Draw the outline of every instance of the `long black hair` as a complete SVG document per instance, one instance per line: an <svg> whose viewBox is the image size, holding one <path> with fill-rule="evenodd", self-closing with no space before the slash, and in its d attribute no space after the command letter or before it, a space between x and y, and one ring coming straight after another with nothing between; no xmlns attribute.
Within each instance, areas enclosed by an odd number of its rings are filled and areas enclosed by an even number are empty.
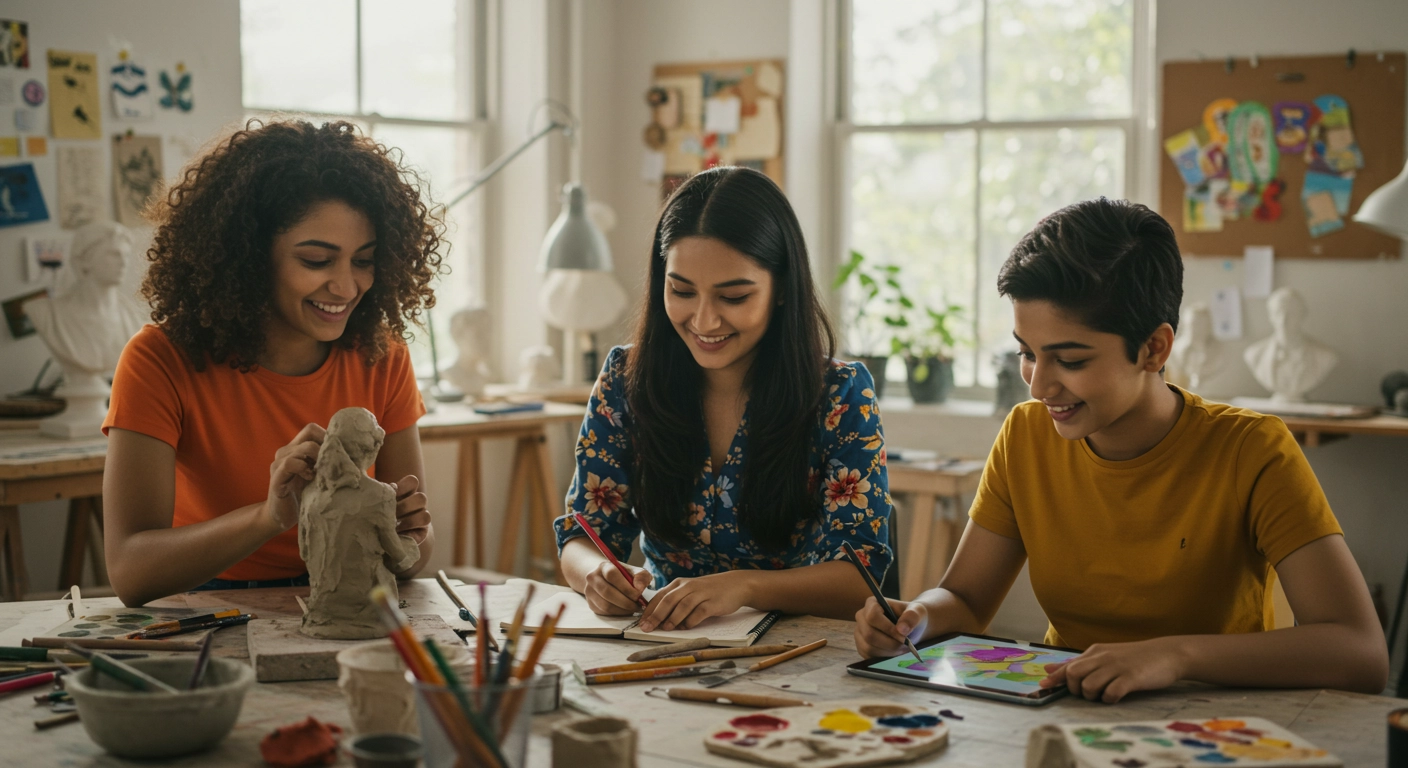
<svg viewBox="0 0 1408 768"><path fill-rule="evenodd" d="M667 251L682 237L712 237L749 257L773 275L775 306L745 382L749 397L748 449L737 495L740 524L765 551L781 551L789 545L801 524L817 516L814 479L809 476L811 444L825 398L824 375L836 348L834 334L816 294L800 225L783 192L764 174L744 167L720 167L697 174L680 186L666 203L654 233L647 291L640 310L628 359L626 390L634 455L631 465L631 500L644 530L654 538L681 547L688 545L686 521L707 445L702 407L702 370L666 314L664 300Z"/></svg>

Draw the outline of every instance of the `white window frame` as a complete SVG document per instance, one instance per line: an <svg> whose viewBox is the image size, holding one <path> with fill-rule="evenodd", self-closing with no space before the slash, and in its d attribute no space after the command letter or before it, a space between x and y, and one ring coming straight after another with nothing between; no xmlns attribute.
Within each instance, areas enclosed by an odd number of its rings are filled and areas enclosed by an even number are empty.
<svg viewBox="0 0 1408 768"><path fill-rule="evenodd" d="M834 249L833 262L827 266L831 275L846 259L852 244L850 197L852 183L850 145L855 134L908 132L934 134L961 131L974 131L974 233L973 251L977 275L982 275L981 262L983 241L981 160L983 132L993 130L1118 128L1124 132L1125 148L1123 188L1125 197L1154 207L1152 183L1157 171L1157 155L1149 148L1155 146L1154 75L1153 31L1156 0L1132 0L1131 111L1128 117L1037 120L987 120L987 59L989 43L988 0L983 0L982 29L979 69L981 76L981 119L967 121L858 124L851 121L851 107L853 7L858 0L836 0L833 23L835 52L833 152L836 183L832 185L832 209L836 214L838 247ZM983 289L981 283L974 283L972 319L967 331L974 344L960 353L971 354L975 381L957 383L952 396L957 398L990 399L993 389L976 381L983 351L977 344ZM833 298L845 317L848 310L845 292L840 292ZM846 333L846 322L841 323L842 334Z"/></svg>

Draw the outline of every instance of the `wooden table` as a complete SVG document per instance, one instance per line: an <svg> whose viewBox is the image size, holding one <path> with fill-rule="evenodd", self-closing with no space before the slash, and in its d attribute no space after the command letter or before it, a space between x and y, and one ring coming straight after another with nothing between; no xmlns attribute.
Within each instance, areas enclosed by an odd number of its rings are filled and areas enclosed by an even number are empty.
<svg viewBox="0 0 1408 768"><path fill-rule="evenodd" d="M1338 440L1344 439L1351 435L1373 435L1395 437L1408 437L1408 418L1386 414L1382 414L1360 419L1336 419L1287 416L1278 416L1305 447L1315 447Z"/></svg>
<svg viewBox="0 0 1408 768"><path fill-rule="evenodd" d="M887 467L890 494L906 494L913 520L908 543L901 558L900 593L902 599L911 600L921 592L937 584L948 564L960 538L967 519L963 513L962 496L976 491L982 472L982 462L928 462L914 463L890 462ZM937 508L935 501L944 500L944 508Z"/></svg>
<svg viewBox="0 0 1408 768"><path fill-rule="evenodd" d="M436 412L422 417L419 423L422 442L455 441L459 443L459 470L457 474L453 563L458 566L467 565L466 531L472 527L474 535L474 567L485 567L484 555L481 468L481 441L488 439L511 438L515 440L514 458L496 568L501 573L511 572L515 556L524 500L528 502L528 532L532 567L544 576L554 574L558 565L552 535L552 520L558 516L565 490L557 486L553 476L551 456L547 444L547 427L552 424L580 424L586 411L583 406L548 402L542 410L487 416L475 413L470 406L459 404L440 404Z"/></svg>
<svg viewBox="0 0 1408 768"><path fill-rule="evenodd" d="M828 647L728 685L732 691L779 694L761 683L791 683L793 695L815 701L870 696L956 712L965 719L950 721L951 745L921 765L986 767L1022 765L1028 730L1045 723L1099 722L1256 715L1274 721L1339 756L1346 766L1384 766L1386 758L1386 714L1406 703L1399 699L1320 690L1230 690L1185 683L1159 693L1135 694L1114 707L1066 697L1046 707L1032 708L945 694L846 675L844 666L856 660L850 622L810 617L787 617L765 635L768 642L805 642L826 637ZM746 764L708 754L701 743L706 729L745 710L646 696L654 684L643 682L594 687L606 705L632 721L640 732L639 762L642 767L681 766L740 768ZM249 692L234 731L212 751L165 764L225 767L260 765L258 742L267 732L310 715L349 728L348 710L334 680L289 683L256 684ZM38 733L30 722L49 713L33 704L32 691L0 698L0 739L6 764L33 766L151 765L105 757L77 723ZM274 590L247 590L179 596L163 603L199 607L226 605L254 611L262 616L298 615L294 596L306 594L306 587ZM649 645L620 640L557 637L548 645L545 661L589 665L621 662L628 653ZM460 627L451 604L430 580L419 580L402 585L401 595L411 614L436 613ZM550 730L556 724L578 715L567 709L533 717L527 766L545 768L551 764ZM6 627L27 613L31 624L46 611L55 612L58 601L0 605L0 645L13 644L22 627ZM508 616L527 583L514 581L490 589L491 613ZM215 654L247 661L245 627L218 632ZM112 598L87 602L90 608L110 606ZM351 765L345 754L337 765ZM540 593L555 588L539 584Z"/></svg>

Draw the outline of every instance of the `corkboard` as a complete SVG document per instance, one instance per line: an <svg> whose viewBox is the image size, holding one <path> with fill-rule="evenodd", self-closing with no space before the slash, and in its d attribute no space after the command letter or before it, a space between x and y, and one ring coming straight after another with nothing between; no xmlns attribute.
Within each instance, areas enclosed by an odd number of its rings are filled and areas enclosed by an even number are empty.
<svg viewBox="0 0 1408 768"><path fill-rule="evenodd" d="M1248 59L1235 59L1230 73L1225 61L1169 62L1164 65L1160 149L1160 207L1177 232L1179 246L1185 256L1241 256L1246 245L1271 245L1277 258L1366 259L1399 258L1400 240L1368 229L1350 218L1370 193L1399 174L1404 166L1405 126L1405 78L1408 60L1402 52L1384 54L1381 62L1375 53L1359 54L1351 69L1345 55L1307 57L1261 58L1254 69ZM1278 176L1287 186L1279 198L1284 212L1279 221L1265 222L1246 219L1225 222L1222 232L1182 232L1183 179L1162 146L1163 139L1201 124L1204 108L1215 99L1257 100L1268 106L1283 100L1311 101L1322 94L1337 94L1348 102L1353 129L1364 158L1364 167L1356 173L1345 229L1312 239L1300 198L1306 165L1301 156L1281 153ZM1300 82L1281 79L1287 72L1304 75Z"/></svg>

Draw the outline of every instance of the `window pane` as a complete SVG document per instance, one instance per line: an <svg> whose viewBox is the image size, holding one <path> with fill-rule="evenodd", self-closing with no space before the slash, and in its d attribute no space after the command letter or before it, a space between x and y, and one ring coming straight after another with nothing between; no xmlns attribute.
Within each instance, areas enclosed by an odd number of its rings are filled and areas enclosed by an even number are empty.
<svg viewBox="0 0 1408 768"><path fill-rule="evenodd" d="M1024 130L988 131L982 135L982 256L979 274L980 330L978 353L979 384L996 384L991 358L998 351L1017 349L1012 337L1013 322L1010 302L997 294L996 286L997 272L1018 240L1035 226L1041 218L1068 204L1101 196L1119 198L1124 196L1125 138L1123 129L1092 129Z"/></svg>
<svg viewBox="0 0 1408 768"><path fill-rule="evenodd" d="M344 0L241 0L241 40L244 105L249 108L303 110L334 113L355 112L355 3Z"/></svg>
<svg viewBox="0 0 1408 768"><path fill-rule="evenodd" d="M865 124L908 122L945 122L975 120L981 116L980 66L981 54L982 0L861 0L853 4L851 105L853 122Z"/></svg>
<svg viewBox="0 0 1408 768"><path fill-rule="evenodd" d="M850 246L864 254L869 261L900 266L904 289L914 301L940 307L951 301L971 310L975 275L974 190L975 134L969 130L941 133L865 133L852 136L850 148ZM849 353L889 352L886 332L865 322L857 327L848 308L846 327ZM955 376L959 383L972 382L972 357L959 351ZM971 322L949 326L962 340L970 337Z"/></svg>
<svg viewBox="0 0 1408 768"><path fill-rule="evenodd" d="M468 3L463 0L417 0L412 12L403 0L362 0L363 90L363 110L388 116L430 119L457 119L468 115L469 93L468 56L457 62L456 50L469 50Z"/></svg>
<svg viewBox="0 0 1408 768"><path fill-rule="evenodd" d="M445 203L465 186L474 173L473 136L468 130L409 126L377 125L373 135L378 142L401 151L405 163L424 179L429 197L427 205ZM451 210L447 216L445 237L450 247L442 246L442 253L448 252L444 263L450 270L436 281L437 306L433 311L437 344L442 366L455 353L447 325L454 310L482 303L479 284L480 260L477 245L480 241L477 198L472 196ZM422 375L429 375L431 357L428 337L418 328L412 328L417 337L411 348L414 365Z"/></svg>
<svg viewBox="0 0 1408 768"><path fill-rule="evenodd" d="M994 120L1029 120L1068 117L1120 117L1130 115L1131 104L1133 0L989 0L988 117Z"/></svg>

